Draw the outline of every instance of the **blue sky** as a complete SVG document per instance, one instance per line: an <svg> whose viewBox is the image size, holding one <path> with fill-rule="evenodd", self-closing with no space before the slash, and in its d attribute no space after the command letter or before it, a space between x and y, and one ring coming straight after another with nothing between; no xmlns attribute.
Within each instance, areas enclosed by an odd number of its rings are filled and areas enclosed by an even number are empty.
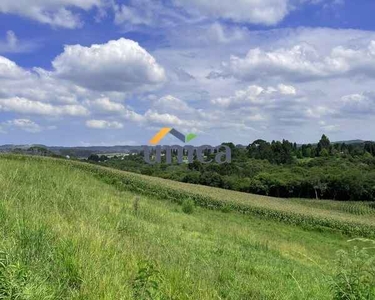
<svg viewBox="0 0 375 300"><path fill-rule="evenodd" d="M375 140L372 131L375 107L375 25L372 14L375 9L375 3L370 0L351 1L347 0L210 0L134 0L130 1L110 0L32 0L24 1L2 0L0 4L0 144L28 144L35 143L70 146L144 144L162 127L174 127L183 133L193 132L198 133L197 144L217 144L226 141L247 144L258 138L269 140L283 138L298 142L316 142L324 132L333 140L355 139ZM171 136L165 143L177 143Z"/></svg>

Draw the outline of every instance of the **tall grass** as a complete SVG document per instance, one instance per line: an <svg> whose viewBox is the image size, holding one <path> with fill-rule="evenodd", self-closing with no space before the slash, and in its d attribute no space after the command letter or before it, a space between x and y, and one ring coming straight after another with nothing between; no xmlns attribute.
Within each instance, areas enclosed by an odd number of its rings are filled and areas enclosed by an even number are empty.
<svg viewBox="0 0 375 300"><path fill-rule="evenodd" d="M349 251L341 250L337 252L336 267L336 273L332 280L332 283L331 287L334 293L333 300L368 300L375 299L375 258L373 249L374 247L365 247L361 249L355 247ZM375 246L375 241L368 240L364 242L371 242L372 245Z"/></svg>

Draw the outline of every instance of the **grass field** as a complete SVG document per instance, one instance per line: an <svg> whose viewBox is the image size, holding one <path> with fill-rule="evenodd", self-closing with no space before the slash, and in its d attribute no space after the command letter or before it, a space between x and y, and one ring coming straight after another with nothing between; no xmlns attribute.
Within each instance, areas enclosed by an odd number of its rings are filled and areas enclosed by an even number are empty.
<svg viewBox="0 0 375 300"><path fill-rule="evenodd" d="M348 251L355 246L360 248L369 246L367 242L347 240L357 237L373 237L375 225L375 210L372 203L343 203L331 201L283 200L163 180L69 161L15 156L0 156L0 299L237 299L332 299L335 295L335 284L332 280L337 272L336 252L341 249ZM185 208L188 200L194 201L196 205L190 213ZM368 297L351 299L375 299Z"/></svg>

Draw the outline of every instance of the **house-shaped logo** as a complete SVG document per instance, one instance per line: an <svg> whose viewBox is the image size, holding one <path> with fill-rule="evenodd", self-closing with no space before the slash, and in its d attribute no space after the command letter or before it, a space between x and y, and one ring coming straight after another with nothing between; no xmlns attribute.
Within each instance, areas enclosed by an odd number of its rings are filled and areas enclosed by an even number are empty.
<svg viewBox="0 0 375 300"><path fill-rule="evenodd" d="M171 134L184 143L187 143L197 137L197 135L193 133L188 133L190 134L185 135L173 128L164 127L148 142L152 145L157 145L167 134Z"/></svg>

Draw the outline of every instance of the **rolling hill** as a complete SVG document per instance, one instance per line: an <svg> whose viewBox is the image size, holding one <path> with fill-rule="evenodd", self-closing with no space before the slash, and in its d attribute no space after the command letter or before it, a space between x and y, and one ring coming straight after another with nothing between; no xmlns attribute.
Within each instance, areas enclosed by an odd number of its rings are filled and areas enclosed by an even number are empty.
<svg viewBox="0 0 375 300"><path fill-rule="evenodd" d="M336 252L341 249L348 251L355 246L361 248L369 245L366 240L347 241L356 238L374 238L375 212L373 203L363 203L271 198L201 186L186 184L114 170L78 162L36 157L0 155L0 299L333 299L340 288L337 276Z"/></svg>

